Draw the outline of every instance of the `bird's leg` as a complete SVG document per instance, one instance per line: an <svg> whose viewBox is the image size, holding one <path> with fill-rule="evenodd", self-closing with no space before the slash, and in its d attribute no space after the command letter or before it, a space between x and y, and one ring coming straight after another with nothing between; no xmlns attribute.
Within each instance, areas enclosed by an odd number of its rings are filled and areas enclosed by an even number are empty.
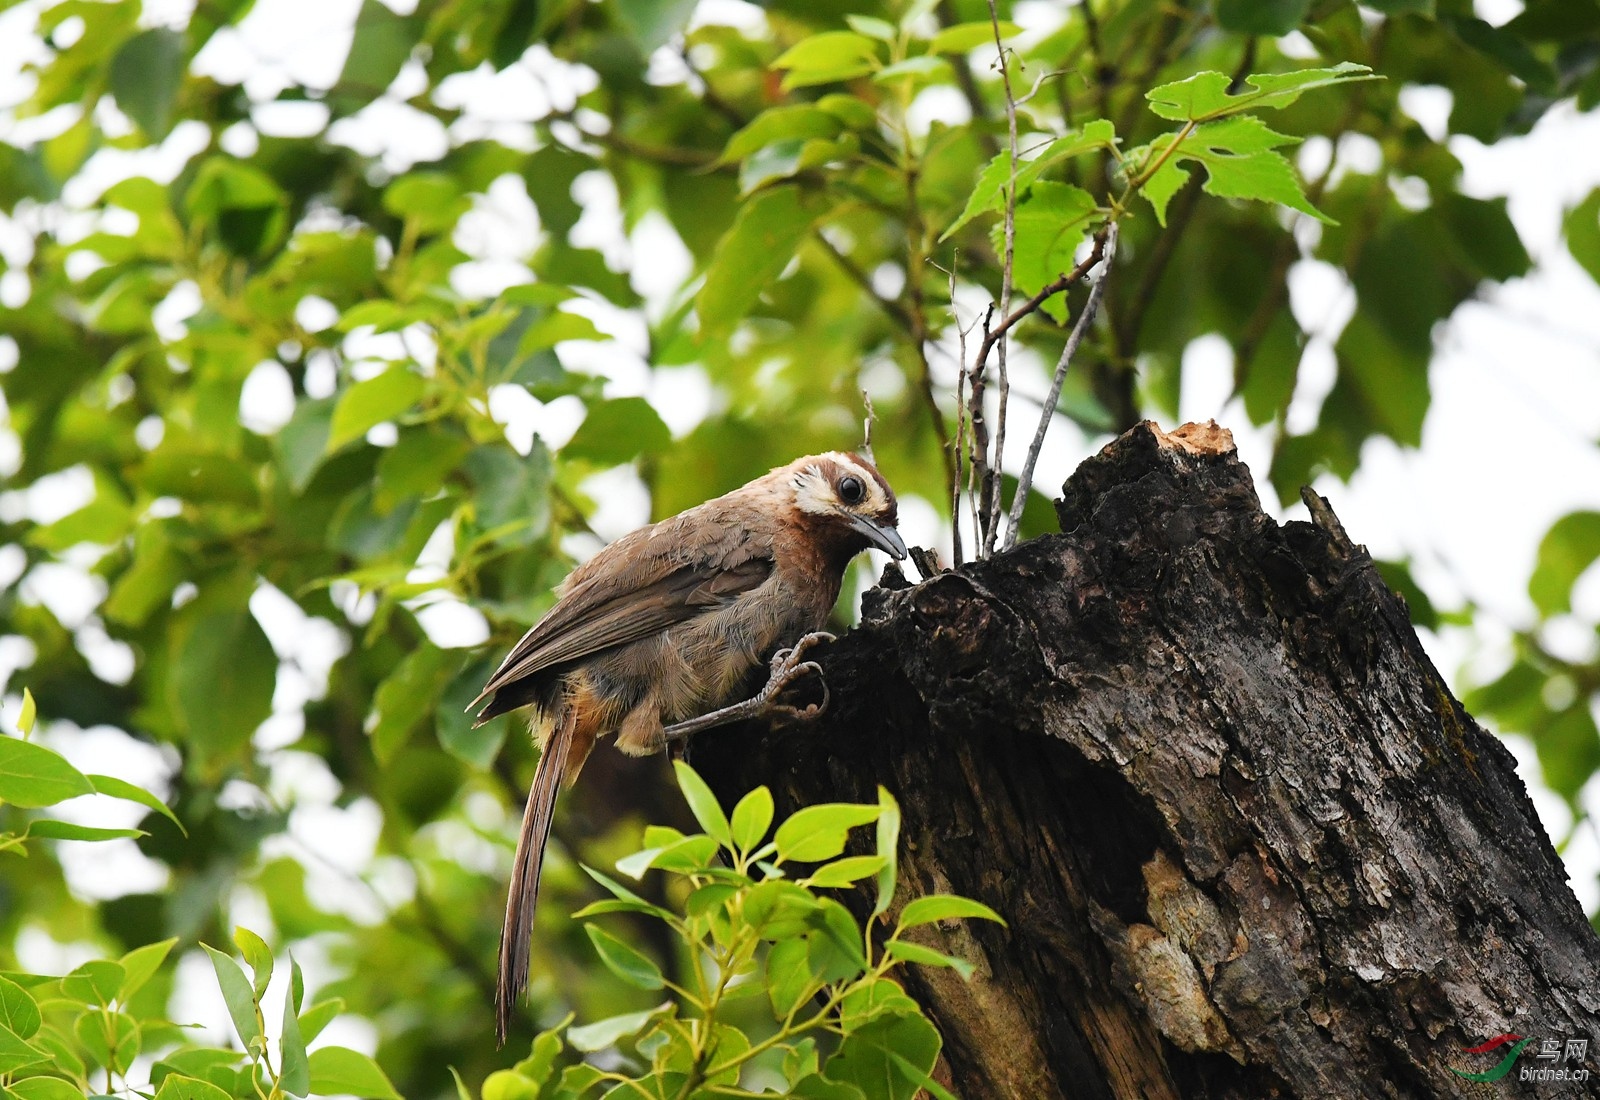
<svg viewBox="0 0 1600 1100"><path fill-rule="evenodd" d="M770 677L765 686L752 698L664 728L662 732L663 744L678 741L703 730L753 718L776 714L799 720L810 720L826 710L830 697L818 662L803 659L805 652L819 643L836 640L832 634L819 631L806 634L792 647L778 651L772 659ZM822 688L823 700L798 708L777 702L778 696L793 683L807 675L816 675Z"/></svg>

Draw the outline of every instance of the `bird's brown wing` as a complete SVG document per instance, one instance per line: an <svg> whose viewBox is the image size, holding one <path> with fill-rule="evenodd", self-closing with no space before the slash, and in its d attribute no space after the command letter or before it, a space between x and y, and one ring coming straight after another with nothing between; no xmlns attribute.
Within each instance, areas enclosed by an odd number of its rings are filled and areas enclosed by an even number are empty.
<svg viewBox="0 0 1600 1100"><path fill-rule="evenodd" d="M717 538L687 544L667 531L652 539L648 528L609 547L574 575L575 583L550 612L517 643L472 705L542 671L651 636L756 588L770 576L773 566L770 541L741 530L722 529ZM480 723L526 702L525 696L492 700L478 715Z"/></svg>

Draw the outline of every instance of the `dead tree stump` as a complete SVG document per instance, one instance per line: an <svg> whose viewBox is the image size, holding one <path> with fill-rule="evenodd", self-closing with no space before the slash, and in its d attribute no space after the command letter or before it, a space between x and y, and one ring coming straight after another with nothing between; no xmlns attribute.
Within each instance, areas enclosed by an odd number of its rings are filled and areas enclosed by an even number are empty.
<svg viewBox="0 0 1600 1100"><path fill-rule="evenodd" d="M907 982L943 1032L955 1088L969 1100L1077 1098L1334 1098L1600 1094L1600 950L1505 748L1463 712L1420 647L1404 607L1322 501L1312 499L1314 522L1276 523L1261 511L1250 476L1221 428L1191 425L1169 435L1146 423L1125 434L1074 473L1058 506L1063 532L917 585L869 592L862 625L821 656L834 702L821 721L784 730L747 725L698 738L691 759L728 802L758 783L772 787L782 812L823 800L872 801L881 782L903 807L902 890L968 894L998 909L1008 928L977 922L930 929L931 944L978 964L971 983L943 970L918 969ZM1508 1051L1462 1053L1502 1032L1539 1038L1588 1038L1589 1084L1474 1083L1452 1071L1487 1071ZM848 901L864 916L866 894Z"/></svg>

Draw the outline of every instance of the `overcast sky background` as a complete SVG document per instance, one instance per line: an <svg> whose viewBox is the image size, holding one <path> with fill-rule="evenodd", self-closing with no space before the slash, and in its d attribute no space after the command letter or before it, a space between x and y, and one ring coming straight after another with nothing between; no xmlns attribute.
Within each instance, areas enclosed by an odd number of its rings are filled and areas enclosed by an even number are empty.
<svg viewBox="0 0 1600 1100"><path fill-rule="evenodd" d="M1442 608L1478 604L1477 628L1422 635L1449 682L1489 678L1509 660L1509 634L1536 621L1525 589L1540 537L1559 515L1600 502L1600 288L1570 259L1560 239L1561 216L1600 183L1600 113L1582 117L1567 105L1551 111L1529 136L1488 147L1460 136L1449 143L1465 166L1465 192L1483 198L1504 196L1537 269L1461 309L1437 332L1430 407L1420 450L1372 439L1353 482L1318 481L1352 536L1381 558L1413 557L1417 580ZM328 129L328 138L378 157L393 172L441 155L453 143L485 135L532 150L531 122L594 86L595 76L536 47L504 74L481 71L450 78L434 94L440 104L465 107L469 115L450 129L402 102L425 86L419 66L407 66L384 99ZM310 866L313 894L365 921L377 921L415 885L402 861L372 861L380 819L370 803L336 808L337 785L318 760L294 751L277 751L267 792L239 784L228 797L295 805L287 847ZM193 66L264 101L291 84L330 87L345 61L359 0L260 0L237 28L220 30ZM714 408L715 396L699 368L650 371L641 316L597 306L584 309L615 341L561 346L567 365L605 375L610 395L648 395L680 435ZM306 617L283 595L264 587L251 604L283 659L275 716L257 735L262 748L288 749L304 729L299 708L320 692L345 643L334 624ZM659 308L689 274L689 254L660 218L625 236L613 185L597 172L574 185L586 211L574 241L601 247L616 266L630 266L649 310ZM491 293L529 278L525 262L541 240L538 216L520 183L506 178L492 187L458 229L457 243L475 259L457 274L460 290ZM1354 295L1334 268L1304 261L1291 272L1292 309L1313 339L1289 416L1292 431L1309 428L1334 378L1331 344L1353 309ZM93 614L105 588L85 572L94 554L21 578L22 554L0 547L0 585L18 584L78 628L80 645L107 679L131 675L133 654L106 637ZM1231 355L1224 340L1197 341L1186 357L1180 419L1215 419L1232 430L1270 512L1285 517L1266 482L1272 437L1251 428L1238 401L1230 401ZM205 128L194 122L177 127L158 150L98 152L65 193L67 211L35 212L70 236L88 233L92 220L69 213L134 171L169 180L206 142ZM32 27L43 4L29 0L0 13L0 140L22 143L48 138L75 121L71 111L18 120L12 111L33 89L25 64L45 57ZM172 763L161 751L111 729L80 731L57 721L43 736L77 763L161 789ZM126 841L61 847L73 889L90 898L161 887L166 873ZM523 451L537 430L554 446L566 441L582 416L574 398L545 405L508 386L495 394L491 409ZM248 156L257 135L309 136L327 129L327 108L310 103L264 104L221 139L226 151ZM612 538L648 520L649 494L630 467L593 478L597 530ZM27 493L0 491L0 514L47 521L80 505L92 490L86 474L69 472ZM1600 572L1590 571L1574 596L1575 615L1551 626L1550 649L1573 658L1592 654L1600 611ZM248 426L267 432L281 425L293 400L282 366L268 362L251 377L241 412ZM1036 480L1050 488L1103 443L1058 418ZM1580 900L1590 911L1600 904L1600 834L1591 823L1579 828L1564 853ZM476 611L447 598L420 612L426 629L440 644L477 645L487 632ZM0 215L0 301L27 295L28 233ZM187 959L175 1019L225 1019L203 960ZM1509 738L1548 830L1559 840L1572 829L1567 808L1542 786L1531 745ZM22 943L25 967L60 971L89 956L89 947L53 943L40 931ZM1439 88L1406 89L1406 108L1437 136L1443 134L1451 99ZM907 541L948 545L935 508L912 500L903 513ZM740 0L702 0L695 21L759 26L761 10ZM158 320L174 333L199 305L193 286L173 291ZM144 23L183 25L193 4L188 0L146 0ZM939 91L918 102L919 121L964 115L961 97ZM1371 139L1351 137L1337 149L1340 166L1357 169L1376 163ZM32 657L25 642L0 637L0 686ZM1017 21L1041 33L1062 17L1055 3L1021 4ZM0 393L0 478L15 471L19 456ZM239 923L269 927L264 904L241 887ZM373 1037L347 1021L322 1039L371 1050ZM352 361L393 351L384 341L355 335L344 350ZM1318 172L1333 150L1315 138L1301 147L1302 168ZM1022 356L1018 387L1043 394L1043 366ZM1481 15L1500 24L1521 10L1514 0L1479 1ZM423 555L418 576L443 567L449 540L435 539ZM652 60L652 80L684 79L670 50ZM124 810L85 803L76 819L111 825ZM25 672L11 678L4 715L13 720ZM16 347L0 332L0 373L15 364ZM1599 777L1583 793L1589 812L1600 815ZM1014 432L1007 468L1020 466L1024 432ZM460 837L462 860L496 859ZM484 805L485 826L498 827L498 807ZM101 107L110 129L120 124L114 107ZM897 383L874 375L868 388Z"/></svg>

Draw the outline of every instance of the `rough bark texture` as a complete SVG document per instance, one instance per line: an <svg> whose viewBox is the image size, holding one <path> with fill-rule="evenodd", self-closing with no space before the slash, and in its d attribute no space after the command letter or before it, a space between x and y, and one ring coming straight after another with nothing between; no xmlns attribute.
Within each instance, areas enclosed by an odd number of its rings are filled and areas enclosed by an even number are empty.
<svg viewBox="0 0 1600 1100"><path fill-rule="evenodd" d="M1312 500L1315 522L1276 523L1264 514L1225 430L1191 425L1170 435L1141 424L1077 470L1058 505L1064 533L902 590L869 592L863 625L821 656L833 703L823 720L791 729L737 728L698 738L691 759L728 801L758 783L772 786L781 811L821 800L871 800L881 782L904 807L902 889L908 895L947 890L984 900L1008 918L1007 929L979 922L930 928L931 943L979 965L973 981L925 968L907 980L943 1033L956 1089L970 1100L1055 1097L1380 1097L1598 1094L1600 1084L1471 1083L1451 1070L1487 1071L1504 1055L1462 1052L1499 1034L1592 1040L1584 1066L1600 1082L1600 950L1504 747L1463 712L1420 647L1405 610L1321 500Z"/></svg>

